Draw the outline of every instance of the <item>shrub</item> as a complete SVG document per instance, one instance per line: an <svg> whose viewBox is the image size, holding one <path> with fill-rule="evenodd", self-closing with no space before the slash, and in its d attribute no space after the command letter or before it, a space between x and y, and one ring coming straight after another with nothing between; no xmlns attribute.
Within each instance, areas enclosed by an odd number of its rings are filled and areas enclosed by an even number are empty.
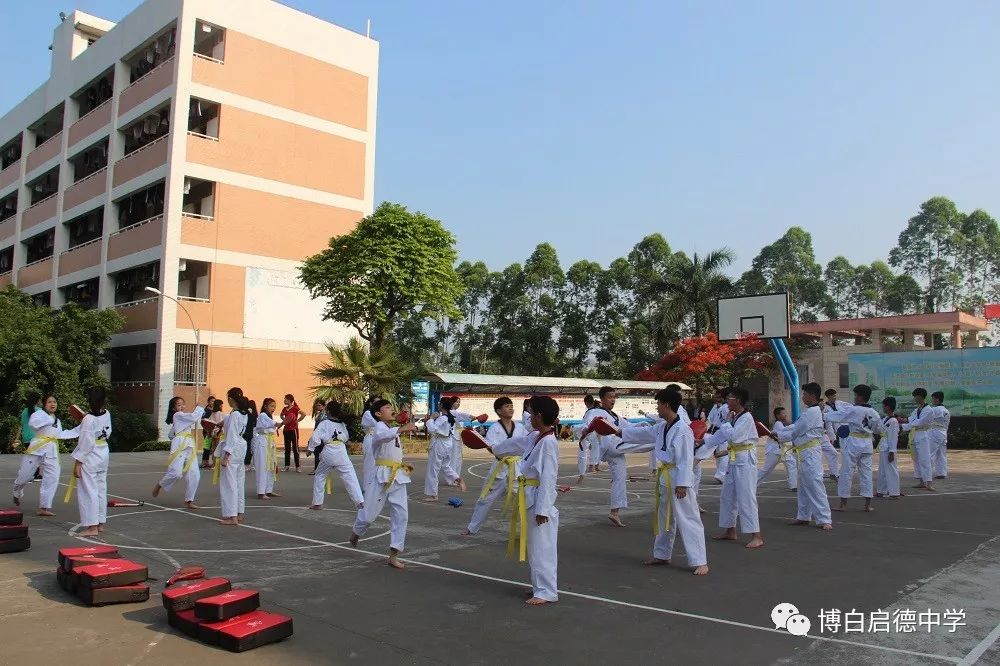
<svg viewBox="0 0 1000 666"><path fill-rule="evenodd" d="M158 433L156 428L151 422L149 416L141 412L126 410L112 411L112 423L113 431L109 443L112 452L132 451L139 445L156 439Z"/></svg>
<svg viewBox="0 0 1000 666"><path fill-rule="evenodd" d="M164 441L153 440L141 442L133 448L131 452L169 451L170 451L171 445L171 441Z"/></svg>

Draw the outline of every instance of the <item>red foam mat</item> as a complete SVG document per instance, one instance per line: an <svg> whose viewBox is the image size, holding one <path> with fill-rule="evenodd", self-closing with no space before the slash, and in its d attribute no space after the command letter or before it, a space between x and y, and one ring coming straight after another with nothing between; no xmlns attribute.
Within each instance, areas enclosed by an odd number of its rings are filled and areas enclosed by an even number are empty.
<svg viewBox="0 0 1000 666"><path fill-rule="evenodd" d="M80 578L80 587L86 587L92 589L125 586L145 582L148 578L148 568L144 565L124 559L118 559L81 567L76 571Z"/></svg>
<svg viewBox="0 0 1000 666"><path fill-rule="evenodd" d="M21 539L28 536L28 526L23 524L5 525L0 524L0 541L4 541L12 539Z"/></svg>
<svg viewBox="0 0 1000 666"><path fill-rule="evenodd" d="M24 538L10 539L0 542L0 553L5 553L20 552L29 549L31 545L30 538L28 537L22 537Z"/></svg>
<svg viewBox="0 0 1000 666"><path fill-rule="evenodd" d="M150 588L145 582L131 585L117 586L93 589L81 586L76 589L80 600L89 605L96 606L109 604L132 603L144 602L149 600Z"/></svg>
<svg viewBox="0 0 1000 666"><path fill-rule="evenodd" d="M220 621L248 613L258 608L260 600L258 591L250 590L232 590L227 592L198 600L195 604L194 610L197 617L207 621Z"/></svg>
<svg viewBox="0 0 1000 666"><path fill-rule="evenodd" d="M98 556L103 557L110 557L118 554L118 548L113 546L108 546L100 545L96 546L66 548L58 550L58 563L65 568L64 561L66 557Z"/></svg>
<svg viewBox="0 0 1000 666"><path fill-rule="evenodd" d="M195 581L187 585L172 587L163 591L161 595L164 607L169 611L176 612L193 609L197 600L223 593L232 589L229 579L219 577Z"/></svg>
<svg viewBox="0 0 1000 666"><path fill-rule="evenodd" d="M245 620L226 625L218 630L218 645L223 648L235 652L241 652L280 641L293 635L293 622L291 617L262 611L255 611L256 616L252 613L233 619L246 618Z"/></svg>

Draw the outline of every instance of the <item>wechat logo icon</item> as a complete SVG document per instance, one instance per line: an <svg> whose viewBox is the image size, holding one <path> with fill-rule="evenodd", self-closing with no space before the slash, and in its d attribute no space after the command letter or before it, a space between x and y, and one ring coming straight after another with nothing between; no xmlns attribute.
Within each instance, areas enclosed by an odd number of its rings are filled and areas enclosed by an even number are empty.
<svg viewBox="0 0 1000 666"><path fill-rule="evenodd" d="M800 614L796 606L790 603L784 602L775 606L771 612L771 619L774 625L775 629L785 629L790 633L797 636L803 636L807 635L811 628L811 622L807 616Z"/></svg>

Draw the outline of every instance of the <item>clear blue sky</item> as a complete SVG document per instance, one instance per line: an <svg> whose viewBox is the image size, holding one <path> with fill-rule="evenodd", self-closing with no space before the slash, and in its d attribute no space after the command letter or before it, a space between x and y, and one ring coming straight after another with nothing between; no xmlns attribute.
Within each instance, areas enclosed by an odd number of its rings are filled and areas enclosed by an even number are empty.
<svg viewBox="0 0 1000 666"><path fill-rule="evenodd" d="M737 272L745 268L759 249L796 224L810 230L821 262L843 253L856 262L884 258L920 202L936 194L952 197L963 211L980 207L1000 217L1000 88L997 84L1000 2L976 1L952 3L897 0L830 2L431 2L287 0L294 7L362 33L369 17L382 50L378 117L376 198L401 202L439 218L459 237L462 258L485 260L494 269L525 258L538 241L554 243L565 266L582 257L605 263L626 253L644 235L659 230L676 250L703 252L726 243L738 252ZM11 29L0 46L4 83L0 90L0 115L43 81L49 68L48 44L60 10L74 9L73 0L7 1L0 6L0 16ZM78 0L75 7L115 21L138 4L137 0Z"/></svg>

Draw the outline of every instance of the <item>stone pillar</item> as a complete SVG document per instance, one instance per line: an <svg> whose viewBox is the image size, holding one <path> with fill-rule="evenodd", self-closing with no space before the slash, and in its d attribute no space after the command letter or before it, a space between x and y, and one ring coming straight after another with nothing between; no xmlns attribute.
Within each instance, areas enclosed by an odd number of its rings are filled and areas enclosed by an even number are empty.
<svg viewBox="0 0 1000 666"><path fill-rule="evenodd" d="M913 330L909 329L903 329L903 344L905 349L911 349L914 345L914 334Z"/></svg>
<svg viewBox="0 0 1000 666"><path fill-rule="evenodd" d="M954 349L962 349L962 333L959 325L953 325L951 335L951 347Z"/></svg>
<svg viewBox="0 0 1000 666"><path fill-rule="evenodd" d="M971 348L976 348L980 347L980 342L978 338L978 331L973 330L969 332L969 334L967 342L967 346Z"/></svg>
<svg viewBox="0 0 1000 666"><path fill-rule="evenodd" d="M877 328L873 328L870 332L871 343L875 348L876 351L881 351L882 343L882 329Z"/></svg>

